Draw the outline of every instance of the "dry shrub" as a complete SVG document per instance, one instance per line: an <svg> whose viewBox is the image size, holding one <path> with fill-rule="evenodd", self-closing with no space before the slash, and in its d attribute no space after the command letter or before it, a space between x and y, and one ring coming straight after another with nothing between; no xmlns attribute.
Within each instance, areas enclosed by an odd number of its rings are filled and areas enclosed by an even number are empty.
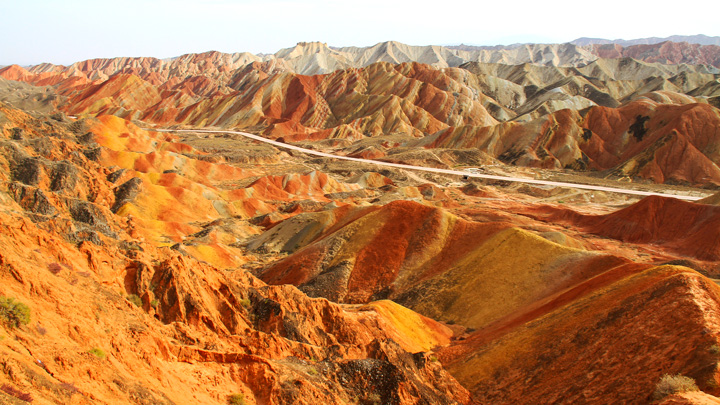
<svg viewBox="0 0 720 405"><path fill-rule="evenodd" d="M233 394L228 396L227 401L228 405L244 405L246 404L244 395L240 393L236 394Z"/></svg>
<svg viewBox="0 0 720 405"><path fill-rule="evenodd" d="M656 386L656 389L653 395L654 399L661 399L669 395L692 391L698 391L699 389L696 384L695 380L689 377L678 374L679 375L674 375L664 374Z"/></svg>
<svg viewBox="0 0 720 405"><path fill-rule="evenodd" d="M134 294L129 294L131 295L127 296L127 300L134 304L135 306L140 307L143 305L142 300L138 295Z"/></svg>
<svg viewBox="0 0 720 405"><path fill-rule="evenodd" d="M33 402L33 399L30 393L25 393L21 391L14 387L4 383L0 389L7 394L26 402Z"/></svg>
<svg viewBox="0 0 720 405"><path fill-rule="evenodd" d="M61 272L62 266L58 263L51 263L47 265L49 271L53 273L53 274L57 274Z"/></svg>

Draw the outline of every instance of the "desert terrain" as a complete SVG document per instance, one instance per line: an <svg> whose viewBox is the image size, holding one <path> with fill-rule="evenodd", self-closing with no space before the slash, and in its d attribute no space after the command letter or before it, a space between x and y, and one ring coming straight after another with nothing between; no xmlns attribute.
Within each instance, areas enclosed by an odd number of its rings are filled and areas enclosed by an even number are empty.
<svg viewBox="0 0 720 405"><path fill-rule="evenodd" d="M666 41L653 44L586 43L499 48L415 46L390 41L362 48L303 42L270 55L203 53L168 59L142 58L94 59L69 65L6 66L0 74L0 404L103 404L397 404L632 403L695 404L720 403L720 72L720 46Z"/></svg>

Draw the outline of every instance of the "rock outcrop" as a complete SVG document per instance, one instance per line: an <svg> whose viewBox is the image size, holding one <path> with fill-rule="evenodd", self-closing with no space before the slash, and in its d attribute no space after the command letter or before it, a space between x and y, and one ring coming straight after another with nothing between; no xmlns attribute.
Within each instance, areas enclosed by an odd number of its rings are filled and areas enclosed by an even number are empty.
<svg viewBox="0 0 720 405"><path fill-rule="evenodd" d="M698 60L644 57L649 51L613 54L611 58L579 56L586 48L569 45L528 45L498 51L500 56L481 56L491 50L451 50L440 47L414 47L392 42L365 49L355 48L334 49L319 43L302 43L267 58L214 52L186 55L167 62L151 58L123 58L80 62L69 67L38 65L27 70L15 65L0 69L1 78L54 87L55 93L42 96L50 101L34 103L56 105L69 115L113 115L154 125L239 128L285 142L311 144L322 148L341 149L350 156L385 159L398 147L473 148L505 163L542 168L604 171L611 176L648 179L660 183L720 184L715 148L719 70ZM657 45L637 45L626 49L665 49L671 55L712 54L713 46L665 43ZM405 137L393 146L367 138Z"/></svg>
<svg viewBox="0 0 720 405"><path fill-rule="evenodd" d="M240 252L226 240L228 232L241 235L228 212L201 205L224 191L215 187L222 181L237 181L255 173L196 159L203 154L165 134L149 133L115 116L70 123L44 121L0 104L5 123L0 141L0 268L2 295L29 308L29 322L6 323L6 306L0 313L2 363L0 401L63 403L225 403L233 395L249 404L316 403L413 403L470 404L470 394L449 375L429 352L436 347L448 344L454 332L446 326L390 301L377 301L361 307L340 305L320 298L310 298L293 286L269 286L241 268L228 269L218 246ZM294 179L269 178L262 188L255 184L258 199L308 197L344 189L322 173ZM193 231L191 221L212 221L206 232L191 236L195 246L167 246L166 240ZM89 133L74 134L81 127L91 128ZM19 140L13 128L23 129Z"/></svg>
<svg viewBox="0 0 720 405"><path fill-rule="evenodd" d="M695 203L660 197L617 197L602 191L567 191L549 185L508 185L503 179L472 179L458 174L413 172L406 167L378 167L284 148L282 141L343 155L461 170L531 177L596 171L595 182L606 184L601 177L720 186L715 67L661 64L627 58L589 60L591 47L522 46L493 56L503 63L519 58L533 63L515 65L465 61L460 53L489 51L419 48L385 42L368 51L303 43L265 59L246 54L186 55L166 62L151 57L88 61L65 67L2 68L0 76L48 87L32 89L20 82L0 88L37 97L26 102L31 114L0 103L0 402L36 401L39 403L468 404L515 402L615 403L650 401L663 374L683 375L695 381L700 392L669 395L664 403L716 401L720 376L720 288L708 277L717 277L720 264L716 195ZM139 127L148 125L241 128L280 141L270 145L231 133L157 132ZM574 173L528 169L571 169ZM43 114L51 105L63 111Z"/></svg>

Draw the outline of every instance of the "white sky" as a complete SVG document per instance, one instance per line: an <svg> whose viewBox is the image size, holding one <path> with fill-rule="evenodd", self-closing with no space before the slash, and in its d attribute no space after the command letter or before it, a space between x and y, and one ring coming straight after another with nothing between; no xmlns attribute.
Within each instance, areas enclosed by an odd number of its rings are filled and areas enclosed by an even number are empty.
<svg viewBox="0 0 720 405"><path fill-rule="evenodd" d="M226 52L272 53L302 41L321 41L333 46L369 46L384 41L393 40L413 45L452 45L456 44L491 45L521 42L558 43L570 41L579 37L618 38L626 39L701 34L720 37L720 3L716 0L697 0L690 2L674 2L619 0L591 1L539 1L423 0L407 1L377 0L343 1L319 0L119 0L0 0L0 65L16 64L27 65L45 62L65 64L92 58L130 56L172 57L187 53L215 50Z"/></svg>

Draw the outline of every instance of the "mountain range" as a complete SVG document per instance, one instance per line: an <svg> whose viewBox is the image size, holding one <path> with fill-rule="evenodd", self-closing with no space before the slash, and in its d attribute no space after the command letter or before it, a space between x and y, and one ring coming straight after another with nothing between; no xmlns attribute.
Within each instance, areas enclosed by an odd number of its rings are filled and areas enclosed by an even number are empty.
<svg viewBox="0 0 720 405"><path fill-rule="evenodd" d="M704 49L698 46L665 42L648 51L641 46L625 48L639 54L640 59L624 57L609 49L607 57L571 67L531 63L515 64L467 62L457 67L439 67L405 60L433 58L442 54L436 47L412 47L390 42L370 48L333 50L322 44L303 44L278 52L277 59L253 62L251 57L218 53L190 54L169 61L147 58L126 58L84 61L67 67L40 65L25 69L14 65L0 70L0 77L47 87L53 96L44 95L70 115L110 114L155 125L236 128L291 142L330 141L344 153L382 158L394 149L360 142L365 138L401 134L406 137L399 145L406 147L441 148L472 148L502 162L522 166L597 171L614 176L643 179L660 182L720 185L719 157L715 151L720 87L717 68L709 65L667 64L639 60L657 59L656 51L668 51L666 59ZM337 69L329 73L310 76L294 72L318 65L318 61L339 60L350 53L359 57L353 62L366 67ZM541 46L555 62L574 59L578 48L568 44L562 47ZM290 70L287 61L302 64Z"/></svg>
<svg viewBox="0 0 720 405"><path fill-rule="evenodd" d="M623 46L642 45L650 45L665 42L686 42L691 44L708 45L720 45L720 37L714 36L701 35L675 35L661 38L659 37L652 37L628 40L618 39L613 40L597 38L579 38L569 42L573 44L582 46L594 44L602 45L609 44L615 44Z"/></svg>
<svg viewBox="0 0 720 405"><path fill-rule="evenodd" d="M579 46L617 44L624 47L636 45L649 45L658 44L664 42L678 42L676 43L686 42L690 44L707 45L720 45L720 37L701 35L675 35L667 37L651 37L627 40L621 39L608 39L583 37L567 42ZM515 43L507 45L486 45L482 46L468 45L464 44L447 46L448 48L453 49L469 51L476 50L488 50L511 49L527 45L532 45L532 43Z"/></svg>
<svg viewBox="0 0 720 405"><path fill-rule="evenodd" d="M270 55L200 53L170 59L142 58L93 59L69 65L7 66L0 71L0 403L273 404L391 404L622 403L697 404L720 403L720 237L720 75L717 46L667 42L651 45L528 45L502 50L463 50L388 42L365 48L333 48L321 43L302 43ZM594 190L566 187L572 182L600 186ZM454 170L442 172L419 171L407 165ZM665 195L623 194L619 189Z"/></svg>
<svg viewBox="0 0 720 405"><path fill-rule="evenodd" d="M653 42L625 45L602 41L579 45L575 43L557 44L520 44L507 47L429 46L412 46L393 41L383 42L369 47L332 47L320 42L300 42L294 47L282 49L275 53L254 55L246 52L221 55L213 63L232 70L252 62L270 62L279 69L310 75L328 73L338 69L359 68L378 62L400 63L407 62L420 62L437 68L456 67L468 62L515 64L530 63L557 66L580 66L595 60L612 49L618 57L626 56L649 62L699 64L705 64L720 67L720 51L717 44L698 44L691 42L684 45L674 45L684 43L671 41ZM146 58L113 58L109 65L104 59L80 62L67 66L44 64L33 66L28 69L33 74L64 71L71 75L82 76L91 71L98 75L92 79L101 78L119 72L122 68L143 69L151 68L159 72L174 72L195 55L190 54L168 59ZM682 46L683 50L680 54L672 47Z"/></svg>

